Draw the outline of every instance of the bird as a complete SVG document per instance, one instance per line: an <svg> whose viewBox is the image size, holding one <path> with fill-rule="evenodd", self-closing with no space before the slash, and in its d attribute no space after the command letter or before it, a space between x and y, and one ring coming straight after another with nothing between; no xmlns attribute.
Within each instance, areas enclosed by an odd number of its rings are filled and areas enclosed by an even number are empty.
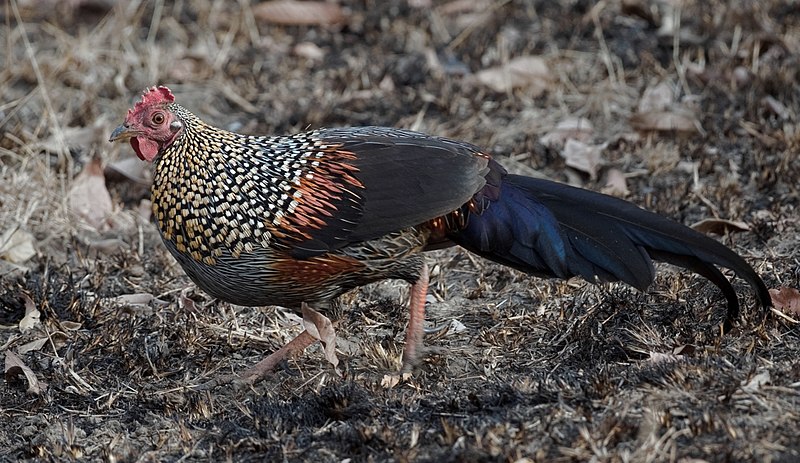
<svg viewBox="0 0 800 463"><path fill-rule="evenodd" d="M740 307L737 292L719 267L731 270L751 286L758 304L766 309L772 302L763 279L741 256L711 237L619 198L549 180L511 174L485 150L470 143L398 128L372 126L316 129L288 135L263 136L239 134L212 126L178 103L168 86L154 86L145 91L110 137L109 142L128 141L137 157L153 165L151 193L152 216L165 246L196 286L217 299L241 306L279 306L302 313L306 330L239 376L250 383L266 376L282 361L320 340L329 361L336 365L335 333L328 315L340 295L355 288L386 279L403 280L410 285L409 313L402 362L404 371L415 368L422 344L429 271L423 252L454 246L536 277L564 279L580 277L591 283L622 282L645 292L655 278L654 260L673 264L703 276L719 288L727 303L723 332L737 320Z"/></svg>

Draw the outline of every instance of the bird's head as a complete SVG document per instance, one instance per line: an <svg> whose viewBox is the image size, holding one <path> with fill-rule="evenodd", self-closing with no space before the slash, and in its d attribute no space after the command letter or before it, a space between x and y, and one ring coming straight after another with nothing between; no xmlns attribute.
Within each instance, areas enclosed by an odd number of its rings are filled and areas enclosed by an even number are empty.
<svg viewBox="0 0 800 463"><path fill-rule="evenodd" d="M174 102L174 96L167 87L160 86L150 88L144 92L140 101L136 103L134 107L128 110L124 123L116 128L110 136L109 141L129 140L131 145L139 158L151 163L161 151L172 143L183 128L183 123L170 109L169 105Z"/></svg>

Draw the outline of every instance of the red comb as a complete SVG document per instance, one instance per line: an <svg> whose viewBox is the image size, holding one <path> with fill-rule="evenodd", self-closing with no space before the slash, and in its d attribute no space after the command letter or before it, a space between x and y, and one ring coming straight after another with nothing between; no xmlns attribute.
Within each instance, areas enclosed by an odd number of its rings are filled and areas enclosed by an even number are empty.
<svg viewBox="0 0 800 463"><path fill-rule="evenodd" d="M129 109L127 115L129 117L140 111L141 108L154 105L174 102L175 98L169 88L165 86L161 86L155 87L155 86L145 91L144 90L141 100L135 104L133 108Z"/></svg>

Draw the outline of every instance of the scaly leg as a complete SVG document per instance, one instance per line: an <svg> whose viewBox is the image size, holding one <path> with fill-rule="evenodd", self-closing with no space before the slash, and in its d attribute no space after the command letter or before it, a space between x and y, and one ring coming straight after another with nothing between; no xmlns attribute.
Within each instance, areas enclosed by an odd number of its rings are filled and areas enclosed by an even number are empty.
<svg viewBox="0 0 800 463"><path fill-rule="evenodd" d="M418 351L422 344L424 332L425 306L429 280L429 271L427 265L423 262L419 277L417 281L411 285L409 307L409 321L406 334L405 345L403 356L403 370L407 372L413 368L417 361Z"/></svg>
<svg viewBox="0 0 800 463"><path fill-rule="evenodd" d="M269 355L261 361L243 372L239 379L246 383L253 384L262 379L276 367L282 361L290 357L301 353L317 339L307 330L305 330L278 350Z"/></svg>

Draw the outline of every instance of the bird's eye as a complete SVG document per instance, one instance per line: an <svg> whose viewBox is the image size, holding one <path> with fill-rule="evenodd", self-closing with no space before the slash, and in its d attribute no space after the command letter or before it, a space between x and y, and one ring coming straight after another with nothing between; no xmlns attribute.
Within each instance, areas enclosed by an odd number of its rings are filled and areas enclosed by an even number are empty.
<svg viewBox="0 0 800 463"><path fill-rule="evenodd" d="M152 122L155 124L161 124L164 122L165 118L163 113L159 112L156 112L152 117Z"/></svg>

